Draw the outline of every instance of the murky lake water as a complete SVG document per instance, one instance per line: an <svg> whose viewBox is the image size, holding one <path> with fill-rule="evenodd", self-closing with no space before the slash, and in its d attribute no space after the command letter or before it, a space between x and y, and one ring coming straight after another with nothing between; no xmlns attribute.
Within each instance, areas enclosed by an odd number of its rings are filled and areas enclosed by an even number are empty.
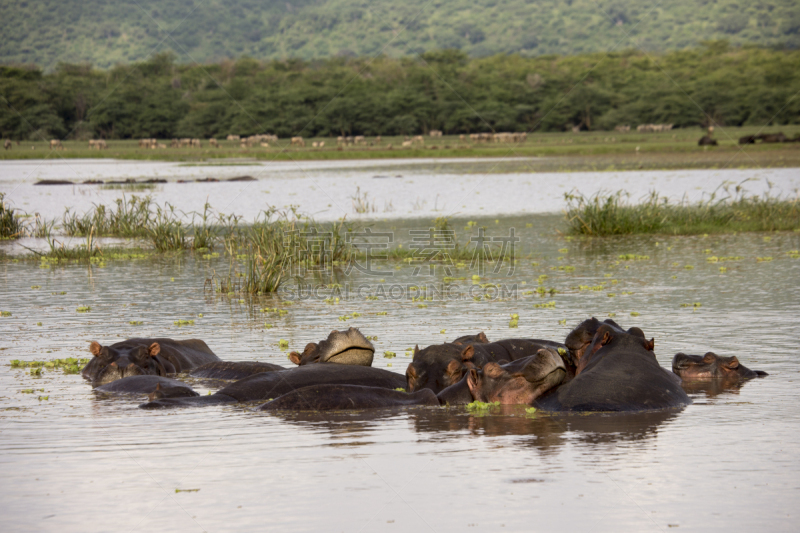
<svg viewBox="0 0 800 533"><path fill-rule="evenodd" d="M37 261L0 261L0 308L13 314L0 319L0 500L1 531L347 531L655 531L678 527L680 531L794 531L800 499L800 417L797 413L800 335L800 261L786 253L800 248L800 232L701 237L647 237L569 241L558 236L559 217L542 215L481 219L473 208L469 217L488 227L487 235L506 235L512 226L521 240L514 271L487 269L479 283L497 283L506 291L500 301L496 289L472 284L469 266L452 273L459 278L444 300L427 301L425 308L408 298L367 300L380 286L441 286L444 271L414 273L414 265L384 262L374 276L337 272L331 280L343 285L338 305L325 303L326 291L313 298L297 298L294 292L242 299L203 292L203 281L215 271L228 272L227 260L187 256L41 268ZM97 396L80 376L45 370L41 378L9 366L9 361L89 356L88 342L112 343L133 336L201 337L222 359L267 361L291 366L277 341L287 339L292 350L326 337L329 331L358 325L366 335L377 335L375 366L402 373L410 360L405 350L484 330L491 340L527 336L560 340L582 319L613 315L624 327L639 326L656 339L656 355L666 368L676 352L736 355L744 365L771 373L736 390L694 392L694 404L679 412L631 415L529 416L514 407L477 417L461 409L419 409L370 412L278 415L252 411L253 404L158 412L138 410L141 398ZM389 220L374 227L397 232L399 242L408 242L408 229L427 225L407 220ZM542 274L544 286L559 291L543 298L531 293ZM289 310L285 317L259 311L268 306ZM351 192L361 178L337 178ZM510 313L519 313L519 328L509 328ZM649 257L641 260L620 261L622 253ZM721 263L707 262L709 256L739 258ZM637 175L619 173L620 179L637 182ZM179 319L196 321L193 326L174 326ZM75 312L82 305L91 305L90 313ZM452 223L462 233L466 219ZM553 300L555 307L533 307ZM196 382L201 395L210 389Z"/></svg>

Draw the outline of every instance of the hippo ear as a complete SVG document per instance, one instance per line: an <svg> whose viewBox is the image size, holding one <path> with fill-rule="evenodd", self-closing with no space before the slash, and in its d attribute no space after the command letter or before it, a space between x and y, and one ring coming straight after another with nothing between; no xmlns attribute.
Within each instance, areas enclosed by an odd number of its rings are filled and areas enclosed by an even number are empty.
<svg viewBox="0 0 800 533"><path fill-rule="evenodd" d="M295 364L300 366L301 359L300 354L298 354L295 350L288 355L289 360Z"/></svg>
<svg viewBox="0 0 800 533"><path fill-rule="evenodd" d="M474 356L474 347L471 345L469 345L462 351L461 356L462 361L466 362L467 361L472 361L472 360Z"/></svg>
<svg viewBox="0 0 800 533"><path fill-rule="evenodd" d="M739 362L736 356L733 356L729 362L725 365L730 369L735 369L739 367Z"/></svg>
<svg viewBox="0 0 800 533"><path fill-rule="evenodd" d="M655 338L651 338L649 341L645 340L644 345L645 349L650 350L648 351L653 351L655 346L654 339Z"/></svg>
<svg viewBox="0 0 800 533"><path fill-rule="evenodd" d="M152 357L158 356L161 350L159 343L155 342L148 347L149 355Z"/></svg>
<svg viewBox="0 0 800 533"><path fill-rule="evenodd" d="M449 375L458 377L454 379L460 379L463 375L464 367L460 361L453 359L455 360L451 360L447 367L446 371Z"/></svg>
<svg viewBox="0 0 800 533"><path fill-rule="evenodd" d="M415 345L414 353L414 357L416 357L418 353L419 354L420 351L418 345L419 344Z"/></svg>
<svg viewBox="0 0 800 533"><path fill-rule="evenodd" d="M91 353L96 357L100 355L102 348L102 347L98 342L94 341L92 341L89 348Z"/></svg>
<svg viewBox="0 0 800 533"><path fill-rule="evenodd" d="M406 373L407 377L415 379L417 378L417 371L415 365L412 363L410 363L407 368Z"/></svg>
<svg viewBox="0 0 800 533"><path fill-rule="evenodd" d="M488 338L482 330L477 336L477 338L480 342L485 343L489 343L489 339Z"/></svg>
<svg viewBox="0 0 800 533"><path fill-rule="evenodd" d="M613 336L609 330L607 330L603 332L603 336L601 342L601 346L605 346L610 343L613 339Z"/></svg>
<svg viewBox="0 0 800 533"><path fill-rule="evenodd" d="M704 355L703 359L703 363L709 364L713 363L716 359L716 355L712 352L709 352Z"/></svg>
<svg viewBox="0 0 800 533"><path fill-rule="evenodd" d="M477 370L471 368L467 374L467 384L472 395L475 399L477 397L479 390L479 379Z"/></svg>
<svg viewBox="0 0 800 533"><path fill-rule="evenodd" d="M162 389L161 383L158 383L156 387L155 391L161 391Z"/></svg>

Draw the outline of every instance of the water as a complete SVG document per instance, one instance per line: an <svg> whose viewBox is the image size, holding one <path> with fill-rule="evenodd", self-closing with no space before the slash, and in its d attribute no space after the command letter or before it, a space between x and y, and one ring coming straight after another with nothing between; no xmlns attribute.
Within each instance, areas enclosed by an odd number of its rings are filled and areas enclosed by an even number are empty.
<svg viewBox="0 0 800 533"><path fill-rule="evenodd" d="M327 288L311 299L289 290L280 295L238 298L203 292L203 280L228 269L227 260L185 256L107 262L104 267L74 263L44 269L35 261L6 259L0 262L0 308L13 314L0 319L0 531L265 531L582 531L714 531L795 531L800 500L800 441L798 335L800 261L786 253L800 248L800 232L701 237L645 237L569 242L557 234L558 216L527 215L501 218L476 218L489 235L506 235L512 226L521 238L514 272L489 266L479 283L497 283L507 292L497 301L497 289L472 284L469 265L452 273L462 278L442 301L410 302L411 287L428 284L431 295L446 275L440 267L414 275L414 264L382 263L374 275L338 270L317 284L342 283L339 304L326 304ZM656 339L656 355L666 368L675 352L737 355L744 365L771 373L736 390L693 392L694 404L679 412L612 416L531 417L514 407L479 417L460 409L418 409L352 413L260 413L247 404L160 412L138 410L142 398L97 396L80 376L45 370L41 378L9 366L9 361L89 356L88 342L112 343L132 336L202 337L222 359L264 361L289 365L278 339L287 339L291 350L325 338L330 330L358 326L366 335L377 335L375 366L402 373L409 362L407 348L432 344L482 330L492 339L528 336L562 340L573 325L593 315L603 319L611 313L625 327L638 326ZM397 232L397 242L410 242L407 229L420 226L412 220L389 220L374 227ZM364 296L388 284L403 287L403 297L368 301ZM528 294L542 274L555 296ZM259 311L268 306L289 310L284 317ZM707 261L709 256L740 258L720 264ZM510 313L520 314L519 328L509 328ZM637 254L650 259L622 261L620 254ZM195 319L195 326L175 327L178 319ZM452 223L463 236L465 219ZM553 300L555 308L533 307ZM75 311L90 304L89 314ZM201 395L210 390L198 382Z"/></svg>
<svg viewBox="0 0 800 533"><path fill-rule="evenodd" d="M704 198L726 184L734 186L743 182L750 194L795 195L800 185L800 174L797 169L674 170L667 171L534 173L504 172L505 163L521 164L519 157L503 160L398 160L376 161L280 162L200 165L162 162L87 160L0 161L0 192L6 193L6 201L21 211L59 217L67 207L81 214L97 204L111 205L124 195L149 194L160 204L168 202L184 213L201 212L206 201L221 213L236 213L249 222L268 206L285 207L292 205L322 221L339 219L430 218L441 216L505 216L513 214L558 213L567 205L563 193L577 191L586 195L624 190L635 200L654 190L675 200L686 198L692 201ZM104 188L100 185L34 186L39 179L58 179L79 182L90 179L116 180L153 178L168 180L145 191ZM211 178L224 179L244 175L255 177L257 181L241 182L181 183L177 181ZM363 213L356 213L354 198L360 196L365 201Z"/></svg>

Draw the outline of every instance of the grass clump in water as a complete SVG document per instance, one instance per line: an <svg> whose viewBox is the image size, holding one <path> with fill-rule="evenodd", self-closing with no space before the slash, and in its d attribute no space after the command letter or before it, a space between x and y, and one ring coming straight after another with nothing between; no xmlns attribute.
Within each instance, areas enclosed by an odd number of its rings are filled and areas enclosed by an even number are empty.
<svg viewBox="0 0 800 533"><path fill-rule="evenodd" d="M474 401L466 405L466 409L471 412L476 413L484 413L495 407L499 407L500 403L499 401L489 403L477 401Z"/></svg>
<svg viewBox="0 0 800 533"><path fill-rule="evenodd" d="M4 193L0 193L0 239L14 239L22 236L24 230L22 222L15 214L13 209L6 206L3 200L5 195Z"/></svg>
<svg viewBox="0 0 800 533"><path fill-rule="evenodd" d="M768 192L761 196L748 196L740 183L733 194L718 199L715 191L708 199L695 203L690 203L685 199L679 202L671 202L654 191L640 203L632 204L625 200L626 193L619 191L615 193L599 193L589 198L578 193L565 193L567 204L566 217L570 233L596 236L642 234L663 234L686 235L732 232L794 230L800 227L800 204L797 199L784 199L773 196Z"/></svg>

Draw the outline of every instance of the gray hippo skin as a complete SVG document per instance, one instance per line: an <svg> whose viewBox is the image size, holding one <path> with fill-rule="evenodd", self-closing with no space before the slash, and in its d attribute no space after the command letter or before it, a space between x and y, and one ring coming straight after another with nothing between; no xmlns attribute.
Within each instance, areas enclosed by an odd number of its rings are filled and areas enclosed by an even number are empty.
<svg viewBox="0 0 800 533"><path fill-rule="evenodd" d="M189 371L201 365L220 360L203 341L198 339L178 340L163 338L133 338L107 346L102 346L95 341L91 343L90 350L94 357L82 370L83 377L91 381L94 386L99 386L124 377L140 375L153 375L162 376Z"/></svg>
<svg viewBox="0 0 800 533"><path fill-rule="evenodd" d="M567 375L566 366L561 356L551 348L539 349L537 354L502 365L492 362L488 363L481 369L470 369L461 381L443 390L436 396L443 405L463 405L473 401L490 402L499 402L503 404L531 404L538 398L561 384Z"/></svg>
<svg viewBox="0 0 800 533"><path fill-rule="evenodd" d="M374 345L357 329L352 327L345 331L332 330L327 339L319 342L307 344L302 353L292 352L289 355L290 360L299 366L316 363L333 363L363 366L371 366L374 356Z"/></svg>
<svg viewBox="0 0 800 533"><path fill-rule="evenodd" d="M753 370L741 365L736 357L721 357L712 352L708 352L703 356L679 353L674 356L672 363L673 372L685 381L717 379L735 381L767 376L767 372Z"/></svg>
<svg viewBox="0 0 800 533"><path fill-rule="evenodd" d="M201 406L235 402L260 401L270 400L304 387L325 384L359 385L392 389L403 388L406 380L402 375L378 368L330 363L320 363L300 366L280 372L268 372L256 374L232 383L214 394L195 398L175 398L159 400L141 405L142 408L151 409L187 406Z"/></svg>
<svg viewBox="0 0 800 533"><path fill-rule="evenodd" d="M190 376L198 378L218 379L225 380L238 380L258 373L267 372L284 371L286 368L276 364L262 362L242 361L238 362L224 361L218 361L207 363L194 369L189 372Z"/></svg>
<svg viewBox="0 0 800 533"><path fill-rule="evenodd" d="M690 404L691 400L683 390L673 374L660 366L650 348L652 343L641 336L624 332L616 325L605 324L600 326L582 357L590 359L574 379L534 402L535 406L546 411L570 412L613 411L641 411L678 408Z"/></svg>
<svg viewBox="0 0 800 533"><path fill-rule="evenodd" d="M440 406L439 401L434 393L427 388L415 393L408 393L401 391L370 386L334 384L321 384L301 388L283 395L261 406L259 410L271 411L282 410L311 410L316 411L339 410L370 409L415 406Z"/></svg>
<svg viewBox="0 0 800 533"><path fill-rule="evenodd" d="M186 384L180 381L160 376L148 375L137 375L119 379L97 387L93 390L100 392L113 393L142 394L151 394L158 390L170 390L175 394L179 394L187 396L195 396L199 395Z"/></svg>

